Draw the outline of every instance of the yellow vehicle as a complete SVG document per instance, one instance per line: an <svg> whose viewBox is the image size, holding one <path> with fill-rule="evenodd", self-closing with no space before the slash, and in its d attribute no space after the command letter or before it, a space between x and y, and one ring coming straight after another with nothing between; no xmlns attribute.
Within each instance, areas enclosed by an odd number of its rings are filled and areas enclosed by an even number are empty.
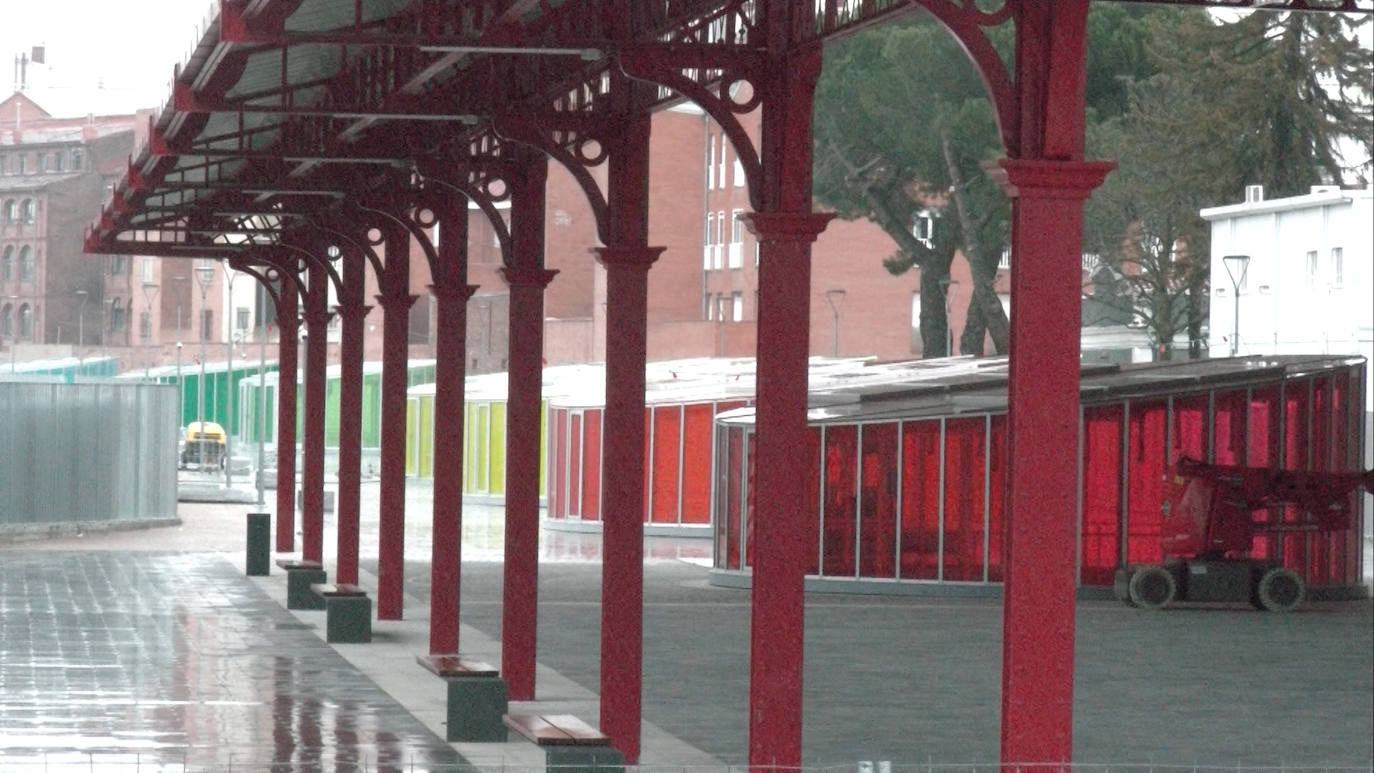
<svg viewBox="0 0 1374 773"><path fill-rule="evenodd" d="M187 469L222 469L226 460L226 434L221 425L213 422L192 422L187 426L180 456L180 467Z"/></svg>

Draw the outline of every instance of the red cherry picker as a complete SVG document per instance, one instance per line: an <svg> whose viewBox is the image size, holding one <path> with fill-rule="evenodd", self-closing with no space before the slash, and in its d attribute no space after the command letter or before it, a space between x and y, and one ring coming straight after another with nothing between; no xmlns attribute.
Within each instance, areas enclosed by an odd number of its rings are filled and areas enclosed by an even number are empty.
<svg viewBox="0 0 1374 773"><path fill-rule="evenodd" d="M1162 508L1162 547L1166 560L1161 564L1129 566L1116 570L1114 595L1131 606L1160 610L1178 601L1199 602L1249 602L1259 610L1290 611L1303 602L1307 590L1301 576L1276 561L1248 557L1254 535L1288 532L1332 532L1348 530L1354 499L1351 494L1359 489L1374 490L1374 470L1359 472L1297 471L1207 464L1183 456L1166 475ZM1297 518L1271 517L1270 508L1293 507Z"/></svg>

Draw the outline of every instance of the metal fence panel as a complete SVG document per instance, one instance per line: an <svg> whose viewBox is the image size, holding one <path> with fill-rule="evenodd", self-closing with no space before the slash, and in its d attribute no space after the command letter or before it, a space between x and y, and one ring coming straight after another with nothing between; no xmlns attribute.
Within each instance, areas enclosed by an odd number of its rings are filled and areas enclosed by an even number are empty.
<svg viewBox="0 0 1374 773"><path fill-rule="evenodd" d="M177 396L176 387L146 383L90 382L73 384L0 382L0 526L176 518Z"/></svg>

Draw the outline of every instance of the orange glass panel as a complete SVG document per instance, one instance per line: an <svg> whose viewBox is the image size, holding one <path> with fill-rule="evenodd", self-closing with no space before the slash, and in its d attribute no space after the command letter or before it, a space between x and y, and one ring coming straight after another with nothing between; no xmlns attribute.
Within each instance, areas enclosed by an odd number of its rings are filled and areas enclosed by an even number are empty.
<svg viewBox="0 0 1374 773"><path fill-rule="evenodd" d="M653 468L651 502L653 523L679 523L679 456L682 445L681 406L657 406L653 411L654 424L652 460Z"/></svg>
<svg viewBox="0 0 1374 773"><path fill-rule="evenodd" d="M826 426L825 431L825 497L822 526L824 536L822 561L823 573L828 576L855 576L855 514L857 443L857 426Z"/></svg>
<svg viewBox="0 0 1374 773"><path fill-rule="evenodd" d="M1120 564L1120 525L1122 498L1121 426L1123 414L1123 405L1085 407L1084 414L1081 538L1082 548L1081 582L1086 585L1108 585L1112 583L1115 568Z"/></svg>
<svg viewBox="0 0 1374 773"><path fill-rule="evenodd" d="M586 410L583 416L583 437L581 461L582 473L581 498L581 515L584 520L600 520L599 499L601 477L602 409Z"/></svg>
<svg viewBox="0 0 1374 773"><path fill-rule="evenodd" d="M1131 403L1128 432L1127 460L1129 479L1127 533L1127 563L1153 563L1163 560L1161 545L1161 527L1165 465L1165 425L1167 406L1164 402Z"/></svg>
<svg viewBox="0 0 1374 773"><path fill-rule="evenodd" d="M861 431L862 441L860 506L860 541L859 576L892 579L896 577L896 524L897 502L896 478L897 470L897 423L862 426Z"/></svg>
<svg viewBox="0 0 1374 773"><path fill-rule="evenodd" d="M900 538L901 556L901 577L905 579L937 579L939 568L939 456L940 426L938 420L904 422L902 429L902 521Z"/></svg>
<svg viewBox="0 0 1374 773"><path fill-rule="evenodd" d="M706 524L710 522L710 496L711 442L715 409L711 404L695 404L685 406L685 416L683 432L682 519L683 524Z"/></svg>
<svg viewBox="0 0 1374 773"><path fill-rule="evenodd" d="M981 581L983 577L984 479L986 424L983 418L970 419L951 419L946 422L943 556L945 581Z"/></svg>

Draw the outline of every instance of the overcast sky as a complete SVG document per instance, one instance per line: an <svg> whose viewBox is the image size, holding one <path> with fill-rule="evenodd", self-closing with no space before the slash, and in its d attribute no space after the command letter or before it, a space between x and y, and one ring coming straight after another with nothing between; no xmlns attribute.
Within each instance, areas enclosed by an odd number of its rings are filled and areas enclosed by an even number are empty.
<svg viewBox="0 0 1374 773"><path fill-rule="evenodd" d="M0 60L4 67L0 91L5 97L15 89L14 59L21 54L31 55L33 46L45 46L46 64L28 64L29 96L56 117L133 112L138 108L158 106L169 97L173 67L185 60L215 3L203 0L0 0Z"/></svg>

